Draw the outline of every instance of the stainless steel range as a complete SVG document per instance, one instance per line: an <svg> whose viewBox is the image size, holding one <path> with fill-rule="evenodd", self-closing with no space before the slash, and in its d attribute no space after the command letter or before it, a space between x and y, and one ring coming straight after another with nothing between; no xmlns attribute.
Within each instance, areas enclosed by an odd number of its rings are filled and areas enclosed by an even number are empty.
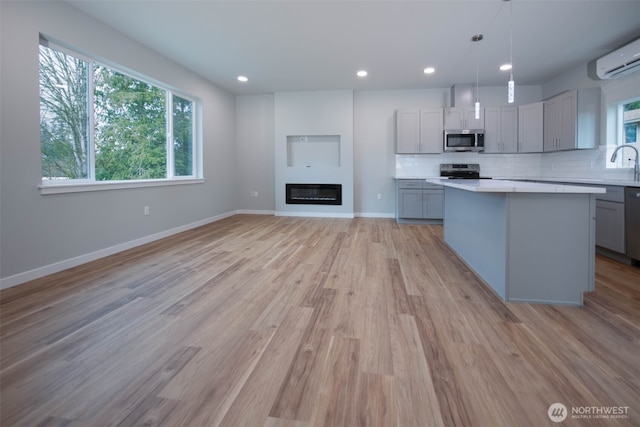
<svg viewBox="0 0 640 427"><path fill-rule="evenodd" d="M440 177L447 177L450 179L491 179L489 178L480 176L480 164L440 164Z"/></svg>

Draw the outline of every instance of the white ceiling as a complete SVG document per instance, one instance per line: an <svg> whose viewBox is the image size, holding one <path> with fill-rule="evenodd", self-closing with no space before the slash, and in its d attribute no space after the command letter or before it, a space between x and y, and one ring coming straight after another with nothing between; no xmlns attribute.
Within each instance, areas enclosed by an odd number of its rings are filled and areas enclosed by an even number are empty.
<svg viewBox="0 0 640 427"><path fill-rule="evenodd" d="M365 90L443 88L458 83L475 83L477 63L480 86L495 86L507 83L509 74L498 70L499 65L509 61L510 26L513 32L513 71L516 84L539 85L579 65L597 58L640 36L640 0L514 0L510 2L499 0L345 1L291 0L287 1L143 0L66 0L73 6L181 64L235 94L255 94L287 91L344 89ZM436 67L436 73L427 77L422 71L428 65ZM370 74L364 79L357 78L355 72L365 68ZM472 43L470 39L476 33L484 34L484 41ZM242 73L251 80L240 84L235 78Z"/></svg>

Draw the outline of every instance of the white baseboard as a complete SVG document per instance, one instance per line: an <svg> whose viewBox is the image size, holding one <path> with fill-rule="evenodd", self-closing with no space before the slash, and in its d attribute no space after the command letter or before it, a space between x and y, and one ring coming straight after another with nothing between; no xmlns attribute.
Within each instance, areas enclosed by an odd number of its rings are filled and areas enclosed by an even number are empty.
<svg viewBox="0 0 640 427"><path fill-rule="evenodd" d="M356 217L371 218L388 218L395 219L395 213L378 213L360 212L356 212L355 215Z"/></svg>
<svg viewBox="0 0 640 427"><path fill-rule="evenodd" d="M0 278L0 290L8 288L70 268L92 261L129 249L167 237L188 230L235 215L239 211L233 211L224 214L191 223L120 244L89 253L24 272L20 273L4 278Z"/></svg>
<svg viewBox="0 0 640 427"><path fill-rule="evenodd" d="M330 218L354 218L354 213L338 213L316 212L289 212L277 211L273 214L276 216L302 217L307 217Z"/></svg>
<svg viewBox="0 0 640 427"><path fill-rule="evenodd" d="M395 213L380 213L358 212L354 214L328 213L304 212L287 212L263 210L238 210L237 213L240 214L271 215L277 216L308 217L324 217L347 218L361 217L366 218L386 218L395 219Z"/></svg>
<svg viewBox="0 0 640 427"><path fill-rule="evenodd" d="M264 215L274 215L274 211L272 210L247 210L241 209L236 211L237 214L245 214Z"/></svg>

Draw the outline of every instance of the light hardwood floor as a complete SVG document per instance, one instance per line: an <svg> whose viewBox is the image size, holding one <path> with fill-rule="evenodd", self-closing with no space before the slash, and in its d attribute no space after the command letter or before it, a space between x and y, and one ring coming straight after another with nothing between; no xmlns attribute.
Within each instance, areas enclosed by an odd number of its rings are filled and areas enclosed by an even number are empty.
<svg viewBox="0 0 640 427"><path fill-rule="evenodd" d="M563 425L596 426L640 425L640 269L597 257L595 293L586 294L584 308L503 303L443 243L441 226L398 225L391 219L328 219L238 215L187 232L0 292L0 426L75 426L142 425L185 426L527 426ZM571 407L629 407L626 419L575 419L570 415L563 424L552 423L546 413L555 401Z"/></svg>

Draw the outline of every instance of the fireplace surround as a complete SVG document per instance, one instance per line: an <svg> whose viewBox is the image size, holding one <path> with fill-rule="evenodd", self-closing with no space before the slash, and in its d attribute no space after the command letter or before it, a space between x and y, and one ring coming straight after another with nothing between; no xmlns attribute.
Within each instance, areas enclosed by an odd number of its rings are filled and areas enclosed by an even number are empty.
<svg viewBox="0 0 640 427"><path fill-rule="evenodd" d="M286 204L326 205L342 205L342 184L306 184L286 183Z"/></svg>

